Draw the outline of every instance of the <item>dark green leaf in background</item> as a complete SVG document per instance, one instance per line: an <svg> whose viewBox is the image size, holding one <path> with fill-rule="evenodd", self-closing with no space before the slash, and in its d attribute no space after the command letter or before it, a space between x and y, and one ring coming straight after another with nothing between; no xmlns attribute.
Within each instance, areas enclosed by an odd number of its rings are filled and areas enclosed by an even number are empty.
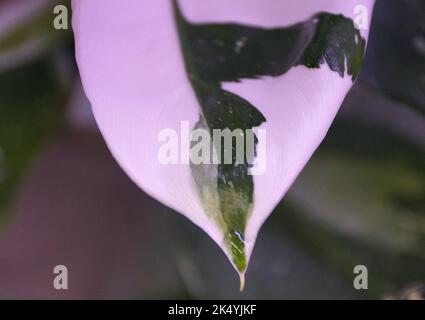
<svg viewBox="0 0 425 320"><path fill-rule="evenodd" d="M51 133L61 125L64 111L66 91L53 59L50 55L43 58L20 66L0 74L0 148L2 159L0 163L1 167L0 186L0 219L3 215L10 198L17 186L19 179L29 164L37 150Z"/></svg>
<svg viewBox="0 0 425 320"><path fill-rule="evenodd" d="M72 82L71 70L75 68L73 59L69 52L72 39L70 30L57 30L53 28L53 8L59 2L51 1L21 21L17 21L15 26L0 38L0 169L0 225L4 217L8 205L21 177L33 159L37 151L51 134L62 124L65 107ZM12 2L8 10L14 11ZM68 0L62 4L69 5Z"/></svg>
<svg viewBox="0 0 425 320"><path fill-rule="evenodd" d="M425 110L425 0L377 0L375 6L369 38L366 58L361 78L373 86L383 91L386 95L404 102L424 114Z"/></svg>

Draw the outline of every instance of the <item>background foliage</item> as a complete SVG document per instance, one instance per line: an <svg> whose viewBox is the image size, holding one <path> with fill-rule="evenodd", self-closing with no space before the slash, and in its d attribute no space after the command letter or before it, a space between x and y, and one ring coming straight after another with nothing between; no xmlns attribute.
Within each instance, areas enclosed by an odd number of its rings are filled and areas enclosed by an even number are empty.
<svg viewBox="0 0 425 320"><path fill-rule="evenodd" d="M50 21L54 0L25 19L0 39L0 295L9 298L20 297L167 298L381 298L395 294L405 288L425 281L425 16L425 4L420 0L377 0L365 63L359 80L348 96L325 141L261 231L247 276L247 290L240 296L235 274L221 252L203 232L181 217L147 197L130 182L115 164L105 147L93 122L76 73L72 37L69 31L54 31L45 23ZM78 275L68 293L57 293L49 287L50 262L66 261ZM352 289L353 267L359 263L369 268L369 290L360 292ZM25 281L19 281L22 261L29 265ZM6 2L0 0L0 11ZM105 269L98 275L99 266Z"/></svg>

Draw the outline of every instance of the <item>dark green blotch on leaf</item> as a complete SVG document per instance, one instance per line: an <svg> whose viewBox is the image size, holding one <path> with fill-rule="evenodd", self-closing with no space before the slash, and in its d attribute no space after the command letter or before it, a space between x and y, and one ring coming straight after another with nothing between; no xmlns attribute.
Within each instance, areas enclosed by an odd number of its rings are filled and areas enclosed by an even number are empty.
<svg viewBox="0 0 425 320"><path fill-rule="evenodd" d="M342 77L347 72L353 80L358 76L364 55L365 41L354 25L353 21L343 16L326 13L319 13L305 21L291 26L279 28L266 28L229 23L225 24L193 24L186 20L181 12L176 0L174 0L174 13L182 50L187 72L201 109L200 119L195 128L204 127L210 130L211 134L214 129L242 129L246 139L246 131L258 126L267 121L259 109L243 98L222 88L222 82L238 82L242 79L254 79L266 76L278 77L284 74L294 66L303 65L309 68L318 68L325 63ZM236 267L242 273L246 268L245 245L245 231L247 222L253 207L254 182L249 170L252 166L247 159L241 164L236 164L236 153L232 152L232 164L207 164L191 165L194 179L205 210L216 222L223 232L226 245ZM255 135L254 144L255 150L258 141Z"/></svg>

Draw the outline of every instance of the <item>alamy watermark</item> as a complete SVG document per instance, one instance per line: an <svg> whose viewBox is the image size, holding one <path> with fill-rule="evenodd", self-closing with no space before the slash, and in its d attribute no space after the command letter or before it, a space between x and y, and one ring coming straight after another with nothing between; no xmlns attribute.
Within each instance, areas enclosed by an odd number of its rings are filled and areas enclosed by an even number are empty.
<svg viewBox="0 0 425 320"><path fill-rule="evenodd" d="M56 5L53 10L53 15L54 13L55 17L53 21L53 27L57 30L68 30L69 28L69 21L68 8L64 5Z"/></svg>
<svg viewBox="0 0 425 320"><path fill-rule="evenodd" d="M158 140L160 143L157 156L159 162L164 165L189 164L199 165L202 164L208 165L213 164L231 164L236 165L245 164L249 164L249 175L259 175L264 174L266 167L266 129L260 128L243 130L241 129L212 129L212 136L210 129L198 128L191 131L189 121L181 121L180 126L180 132L169 128L161 130L158 135Z"/></svg>
<svg viewBox="0 0 425 320"><path fill-rule="evenodd" d="M369 27L369 19L368 8L364 5L356 5L353 10L353 20L355 28L359 30L367 30Z"/></svg>
<svg viewBox="0 0 425 320"><path fill-rule="evenodd" d="M364 265L356 265L354 268L353 273L356 274L353 281L353 287L357 290L367 290L368 288L368 270L366 266Z"/></svg>
<svg viewBox="0 0 425 320"><path fill-rule="evenodd" d="M54 278L53 283L53 287L57 290L67 290L68 288L68 270L66 266L64 265L56 265L53 270L53 272L56 276Z"/></svg>

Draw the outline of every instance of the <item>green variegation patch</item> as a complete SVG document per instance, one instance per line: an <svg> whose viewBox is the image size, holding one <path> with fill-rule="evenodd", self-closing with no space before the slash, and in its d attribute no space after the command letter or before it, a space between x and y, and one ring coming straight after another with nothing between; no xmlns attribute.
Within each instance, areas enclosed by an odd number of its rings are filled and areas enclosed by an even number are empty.
<svg viewBox="0 0 425 320"><path fill-rule="evenodd" d="M354 80L358 76L365 49L365 41L354 25L353 21L343 16L326 13L318 13L306 21L287 27L270 29L234 24L193 24L187 21L174 0L175 17L188 76L200 106L200 119L195 128L207 128L212 134L214 129L242 130L245 141L247 137L246 132L265 123L266 119L258 108L240 96L223 89L222 82L235 82L249 78L253 79L268 76L276 77L283 75L294 66L302 65L309 68L318 68L325 63L342 77L346 73ZM245 229L254 205L254 182L249 172L252 161L246 155L243 163L236 162L236 152L232 152L232 164L191 164L193 176L205 211L216 223L223 232L223 238L235 266L242 274L246 269L247 261L245 251ZM222 142L216 151L221 155L225 149ZM256 156L257 136L254 138L254 156ZM236 151L233 143L231 151Z"/></svg>

